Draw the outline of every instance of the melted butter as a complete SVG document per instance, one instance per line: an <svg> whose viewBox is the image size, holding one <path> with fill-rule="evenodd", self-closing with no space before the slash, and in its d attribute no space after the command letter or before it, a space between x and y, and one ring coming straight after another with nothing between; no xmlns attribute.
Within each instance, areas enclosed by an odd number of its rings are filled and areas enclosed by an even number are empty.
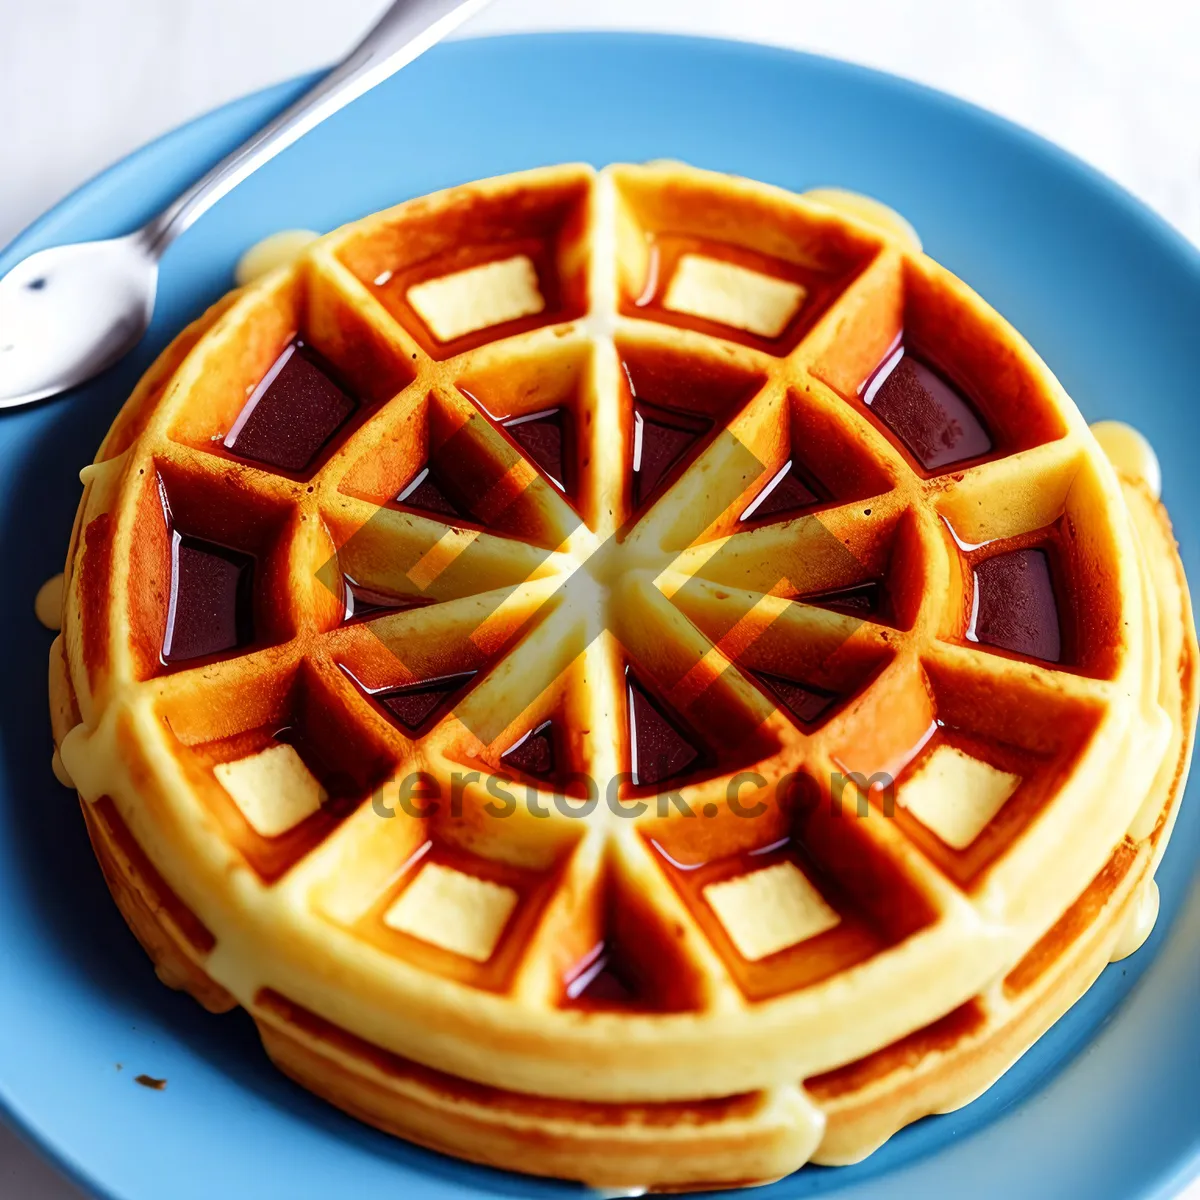
<svg viewBox="0 0 1200 1200"><path fill-rule="evenodd" d="M64 764L57 748L53 751L51 763L53 773L58 782L69 789L74 787L73 781Z"/></svg>
<svg viewBox="0 0 1200 1200"><path fill-rule="evenodd" d="M61 617L63 598L64 575L59 573L48 580L40 587L35 597L34 608L35 614L39 622L48 629L56 631L61 630Z"/></svg>
<svg viewBox="0 0 1200 1200"><path fill-rule="evenodd" d="M1145 942L1153 929L1159 911L1160 899L1159 889L1154 879L1150 878L1140 885L1138 893L1126 918L1125 923L1111 951L1110 962L1117 962L1135 953Z"/></svg>
<svg viewBox="0 0 1200 1200"><path fill-rule="evenodd" d="M256 243L243 253L237 263L234 273L235 281L238 286L244 286L257 280L278 268L291 263L322 235L314 231L302 229L290 229L277 232Z"/></svg>
<svg viewBox="0 0 1200 1200"><path fill-rule="evenodd" d="M863 222L918 252L922 250L921 239L910 222L894 209L871 197L855 192L837 188L814 188L803 193L804 198L820 204L837 212Z"/></svg>
<svg viewBox="0 0 1200 1200"><path fill-rule="evenodd" d="M1157 500L1161 497L1162 477L1159 460L1148 440L1137 430L1124 422L1107 420L1094 423L1091 428L1103 451L1119 474L1143 484L1152 497Z"/></svg>

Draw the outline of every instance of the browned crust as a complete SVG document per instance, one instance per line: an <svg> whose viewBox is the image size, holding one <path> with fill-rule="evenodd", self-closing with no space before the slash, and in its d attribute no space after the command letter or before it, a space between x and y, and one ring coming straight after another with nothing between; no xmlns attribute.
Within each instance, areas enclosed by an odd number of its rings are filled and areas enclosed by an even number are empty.
<svg viewBox="0 0 1200 1200"><path fill-rule="evenodd" d="M125 827L110 799L103 797L93 805L80 801L90 839L112 896L129 926L154 964L160 980L172 988L189 992L203 1007L216 1014L236 1007L236 999L208 976L199 963L216 946L214 937L172 891Z"/></svg>
<svg viewBox="0 0 1200 1200"><path fill-rule="evenodd" d="M590 1104L519 1095L449 1077L370 1045L276 995L263 993L253 1012L268 1055L287 1076L366 1124L437 1151L498 1168L568 1178L603 1179L617 1186L660 1176L667 1161L678 1175L680 1149L662 1141L683 1133L692 1188L720 1175L718 1164L735 1161L766 1166L763 1176L738 1181L747 1186L769 1181L797 1166L794 1131L775 1122L747 1127L737 1119L752 1116L768 1102L760 1093L709 1101L640 1105Z"/></svg>

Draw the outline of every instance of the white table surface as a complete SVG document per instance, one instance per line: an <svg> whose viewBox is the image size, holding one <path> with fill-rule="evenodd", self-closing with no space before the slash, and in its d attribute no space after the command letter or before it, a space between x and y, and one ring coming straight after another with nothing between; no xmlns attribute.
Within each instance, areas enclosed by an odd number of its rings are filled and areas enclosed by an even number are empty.
<svg viewBox="0 0 1200 1200"><path fill-rule="evenodd" d="M960 95L1028 126L1104 170L1200 244L1200 4L1192 0L803 0L497 0L464 33L560 28L616 28L682 31L777 43L874 65ZM79 183L154 136L230 98L329 62L384 6L376 0L0 0L0 246ZM81 1200L81 1195L0 1124L0 1200ZM1200 1180L1185 1192L1186 1200L1200 1200Z"/></svg>

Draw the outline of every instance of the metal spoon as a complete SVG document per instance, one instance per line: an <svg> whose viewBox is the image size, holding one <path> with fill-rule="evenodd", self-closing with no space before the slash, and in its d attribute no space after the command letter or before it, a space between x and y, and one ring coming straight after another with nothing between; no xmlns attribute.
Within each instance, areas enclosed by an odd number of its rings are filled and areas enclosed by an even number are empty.
<svg viewBox="0 0 1200 1200"><path fill-rule="evenodd" d="M396 0L354 50L313 88L212 169L164 211L135 232L119 238L60 246L35 253L14 266L0 281L0 408L16 407L56 394L89 380L125 354L140 340L150 321L156 294L159 259L169 245L208 209L253 172L335 112L396 72L485 6L491 0Z"/></svg>

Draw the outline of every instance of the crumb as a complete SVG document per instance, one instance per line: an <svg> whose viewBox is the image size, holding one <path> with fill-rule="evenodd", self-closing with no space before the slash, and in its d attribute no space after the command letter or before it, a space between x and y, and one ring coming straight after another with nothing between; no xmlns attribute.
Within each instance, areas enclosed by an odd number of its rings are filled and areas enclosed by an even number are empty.
<svg viewBox="0 0 1200 1200"><path fill-rule="evenodd" d="M136 1083L150 1090L161 1091L165 1089L167 1085L167 1080L154 1078L144 1074L140 1074L134 1078Z"/></svg>

